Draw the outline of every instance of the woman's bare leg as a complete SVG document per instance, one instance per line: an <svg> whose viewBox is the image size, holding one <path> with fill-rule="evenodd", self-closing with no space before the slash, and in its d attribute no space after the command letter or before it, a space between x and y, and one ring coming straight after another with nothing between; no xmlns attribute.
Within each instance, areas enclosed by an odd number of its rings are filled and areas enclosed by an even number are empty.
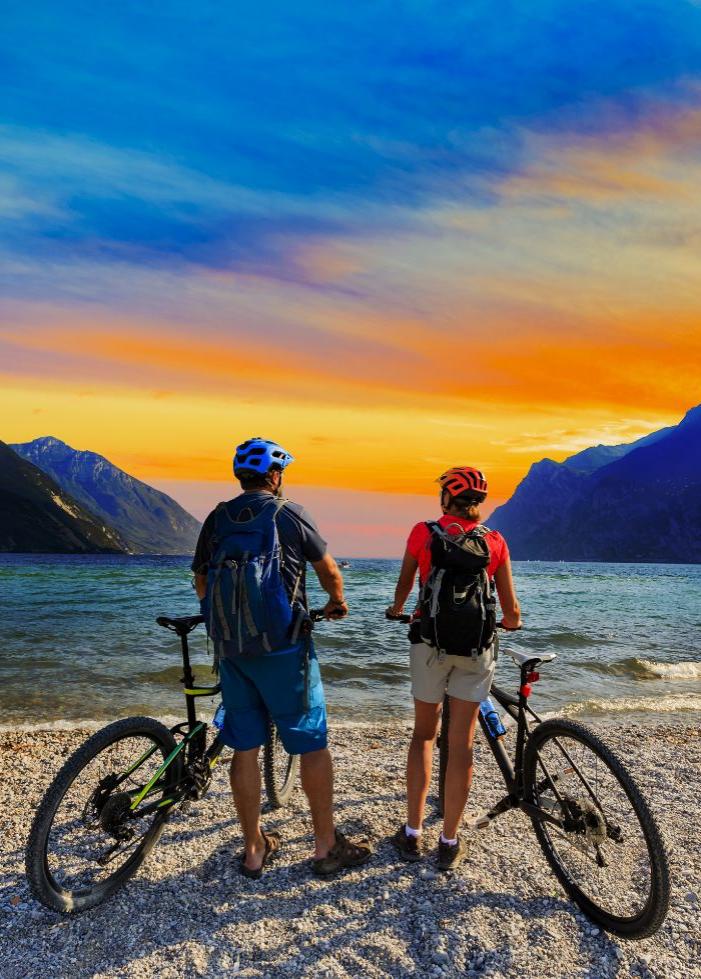
<svg viewBox="0 0 701 979"><path fill-rule="evenodd" d="M448 738L448 762L445 781L443 834L445 839L452 839L456 838L469 793L473 769L473 744L479 704L461 700L450 696L450 714Z"/></svg>
<svg viewBox="0 0 701 979"><path fill-rule="evenodd" d="M441 710L441 704L434 704L421 701L415 699L415 722L407 759L407 823L412 829L421 830L427 796L430 784L433 759L433 752Z"/></svg>

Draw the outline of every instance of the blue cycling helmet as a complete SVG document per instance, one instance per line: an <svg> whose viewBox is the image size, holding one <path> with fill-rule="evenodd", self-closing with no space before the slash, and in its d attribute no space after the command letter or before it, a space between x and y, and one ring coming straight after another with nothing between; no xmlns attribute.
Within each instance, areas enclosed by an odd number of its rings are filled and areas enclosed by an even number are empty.
<svg viewBox="0 0 701 979"><path fill-rule="evenodd" d="M233 461L233 467L235 476L242 471L246 471L266 474L273 468L285 469L290 463L294 461L294 457L278 444L272 441L258 437L254 437L245 441L237 447Z"/></svg>

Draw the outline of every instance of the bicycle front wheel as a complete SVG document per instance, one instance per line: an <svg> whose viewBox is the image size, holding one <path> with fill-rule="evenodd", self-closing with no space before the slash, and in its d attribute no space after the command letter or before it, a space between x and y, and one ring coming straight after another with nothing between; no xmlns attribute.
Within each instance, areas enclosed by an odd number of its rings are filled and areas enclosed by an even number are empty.
<svg viewBox="0 0 701 979"><path fill-rule="evenodd" d="M271 808L275 809L280 808L288 802L294 790L300 759L300 755L291 755L287 753L283 745L274 722L270 718L268 737L264 750L264 777L266 792Z"/></svg>
<svg viewBox="0 0 701 979"><path fill-rule="evenodd" d="M150 717L132 717L110 724L89 738L65 763L48 789L35 815L26 847L26 869L31 892L45 906L63 913L84 911L103 902L135 873L160 836L170 807L170 792L176 788L180 770L178 757L159 775L160 767L177 746L173 734L163 725ZM147 794L132 808L145 788Z"/></svg>
<svg viewBox="0 0 701 979"><path fill-rule="evenodd" d="M659 930L669 907L670 879L668 857L660 831L640 788L616 754L586 726L567 720L551 719L536 727L527 743L524 770L527 798L559 820L559 826L533 816L534 830L548 862L567 893L589 917L609 931L627 938L643 938Z"/></svg>

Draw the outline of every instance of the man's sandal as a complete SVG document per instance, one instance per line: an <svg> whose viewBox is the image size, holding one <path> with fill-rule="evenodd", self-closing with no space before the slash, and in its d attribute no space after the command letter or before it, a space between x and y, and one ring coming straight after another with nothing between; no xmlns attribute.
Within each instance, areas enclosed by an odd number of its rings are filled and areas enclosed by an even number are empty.
<svg viewBox="0 0 701 979"><path fill-rule="evenodd" d="M325 857L312 860L312 869L315 875L323 877L331 876L342 869L358 867L366 863L371 858L373 850L368 846L355 844L348 840L339 830L335 830L336 843Z"/></svg>
<svg viewBox="0 0 701 979"><path fill-rule="evenodd" d="M275 855L279 850L281 845L281 838L279 833L274 831L269 833L262 832L262 835L265 842L265 847L262 862L259 868L254 870L247 867L245 863L245 852L239 856L239 867L241 874L247 878L255 880L260 879L262 875L267 863L273 859Z"/></svg>

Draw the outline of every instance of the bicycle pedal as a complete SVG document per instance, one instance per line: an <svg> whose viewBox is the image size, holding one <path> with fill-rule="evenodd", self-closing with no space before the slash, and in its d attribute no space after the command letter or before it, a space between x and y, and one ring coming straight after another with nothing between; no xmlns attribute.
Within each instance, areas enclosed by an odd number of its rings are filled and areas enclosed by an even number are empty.
<svg viewBox="0 0 701 979"><path fill-rule="evenodd" d="M486 829L490 826L492 821L486 813L473 819L470 823L471 830L482 831Z"/></svg>

